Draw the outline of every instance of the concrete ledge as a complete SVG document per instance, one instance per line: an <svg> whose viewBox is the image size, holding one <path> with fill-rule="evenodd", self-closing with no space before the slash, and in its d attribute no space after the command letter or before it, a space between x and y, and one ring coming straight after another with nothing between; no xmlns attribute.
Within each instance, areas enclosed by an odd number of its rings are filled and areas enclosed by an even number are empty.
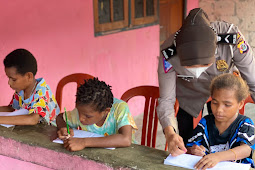
<svg viewBox="0 0 255 170"><path fill-rule="evenodd" d="M163 164L164 159L167 157L168 153L164 151L151 148L139 145L132 144L130 147L124 148L118 148L114 150L111 150L99 148L85 148L84 150L76 152L70 152L64 149L62 145L51 142L56 136L56 128L48 125L38 125L34 126L18 126L11 128L0 127L0 154L6 156L24 161L29 162L49 168L54 169L73 169L80 170L78 169L95 170L104 169L108 170L113 169L123 170L130 169L169 169L167 170L185 169Z"/></svg>
<svg viewBox="0 0 255 170"><path fill-rule="evenodd" d="M124 148L118 148L114 150L111 150L99 148L87 148L81 151L75 152L70 152L64 149L62 145L51 142L56 136L56 128L48 125L38 125L34 126L18 126L11 128L0 127L0 154L6 156L40 165L46 167L54 169L91 169L95 170L100 169L180 169L180 168L164 165L163 160L167 157L168 153L164 151L134 144L130 147Z"/></svg>

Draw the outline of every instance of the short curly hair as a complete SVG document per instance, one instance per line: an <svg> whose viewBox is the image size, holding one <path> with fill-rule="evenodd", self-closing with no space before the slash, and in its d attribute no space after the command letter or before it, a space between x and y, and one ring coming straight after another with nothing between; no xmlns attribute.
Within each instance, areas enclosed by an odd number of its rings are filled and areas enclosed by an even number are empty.
<svg viewBox="0 0 255 170"><path fill-rule="evenodd" d="M210 88L211 95L213 94L214 90L224 89L228 89L236 91L235 92L236 98L238 102L242 102L240 101L245 100L248 96L250 94L248 85L247 85L246 81L243 80L241 76L232 74L230 73L224 73L226 74L222 74L214 78L211 83Z"/></svg>
<svg viewBox="0 0 255 170"><path fill-rule="evenodd" d="M6 56L3 62L6 69L7 68L13 67L16 68L17 73L23 75L28 72L32 72L34 76L36 75L37 71L37 62L35 58L28 50L24 49L17 49L13 51Z"/></svg>
<svg viewBox="0 0 255 170"><path fill-rule="evenodd" d="M107 85L104 81L99 81L98 78L92 78L94 79L83 80L86 82L80 86L77 91L76 98L76 104L81 105L91 105L95 110L96 111L102 112L103 111L107 108L111 108L113 103L113 95L111 91L111 86Z"/></svg>

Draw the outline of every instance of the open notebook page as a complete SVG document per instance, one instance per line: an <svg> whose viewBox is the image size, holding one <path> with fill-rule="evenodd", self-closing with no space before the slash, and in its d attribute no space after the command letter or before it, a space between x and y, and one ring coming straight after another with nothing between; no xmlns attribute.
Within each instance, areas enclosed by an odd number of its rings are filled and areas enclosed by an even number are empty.
<svg viewBox="0 0 255 170"><path fill-rule="evenodd" d="M197 156L188 154L183 154L176 157L174 157L170 155L164 160L164 164L169 165L170 165L187 168L190 169L194 169L194 167L198 161L202 158L201 156ZM226 161L221 161L223 162L219 162L215 167L209 169L212 170L249 170L250 168L250 164L245 164L232 162Z"/></svg>
<svg viewBox="0 0 255 170"><path fill-rule="evenodd" d="M73 129L74 133L74 136L72 137L77 138L83 138L98 137L105 137L102 135L86 131ZM58 143L63 144L63 141L60 139L58 138L52 141L55 143ZM116 149L114 148L105 148L108 149Z"/></svg>
<svg viewBox="0 0 255 170"><path fill-rule="evenodd" d="M22 115L26 115L30 112L26 109L19 109L21 110L17 110L12 112L0 112L0 116L15 116ZM8 128L14 126L16 125L14 125L0 124L0 125Z"/></svg>

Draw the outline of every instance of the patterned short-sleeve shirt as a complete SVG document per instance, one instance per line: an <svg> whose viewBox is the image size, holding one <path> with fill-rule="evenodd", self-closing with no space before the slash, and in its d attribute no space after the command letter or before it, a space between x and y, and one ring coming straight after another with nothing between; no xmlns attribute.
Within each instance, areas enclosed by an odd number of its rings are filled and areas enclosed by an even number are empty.
<svg viewBox="0 0 255 170"><path fill-rule="evenodd" d="M56 126L56 116L59 114L60 110L55 98L49 86L48 86L43 78L35 79L38 83L34 92L29 98L25 99L24 98L24 92L23 90L19 92L20 93L15 92L11 101L10 104L13 108L17 110L21 109L21 108L29 110L29 114L34 113L35 113L39 114L42 118L41 122L42 121L46 122L47 124L51 124L55 126Z"/></svg>
<svg viewBox="0 0 255 170"><path fill-rule="evenodd" d="M100 127L95 124L91 125L84 125L80 122L79 118L79 114L77 108L71 111L68 111L67 114L68 119L68 123L70 127L75 129L80 128L85 131L87 131L99 134L106 136L116 134L118 134L118 130L122 127L126 125L131 125L132 127L132 143L136 143L135 140L134 134L137 129L137 127L131 114L128 107L127 103L121 100L114 98L114 101L110 111L105 120L104 124ZM63 114L63 118L65 121L65 117Z"/></svg>

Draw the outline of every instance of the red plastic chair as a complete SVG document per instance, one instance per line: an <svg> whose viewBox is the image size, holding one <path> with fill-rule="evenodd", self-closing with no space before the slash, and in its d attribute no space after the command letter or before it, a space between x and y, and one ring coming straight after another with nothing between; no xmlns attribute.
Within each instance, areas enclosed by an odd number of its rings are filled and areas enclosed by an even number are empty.
<svg viewBox="0 0 255 170"><path fill-rule="evenodd" d="M142 129L141 144L142 145L155 148L156 143L156 139L158 123L158 119L157 115L156 108L158 105L159 91L159 87L153 86L139 86L130 89L125 92L121 97L123 101L127 102L133 97L137 96L141 96L145 97L145 101L144 112ZM176 112L177 111L178 112L179 107L179 103L175 105Z"/></svg>
<svg viewBox="0 0 255 170"><path fill-rule="evenodd" d="M254 102L250 95L246 98L246 99L243 106L239 111L240 114L244 115L245 107L246 104L249 103L254 103Z"/></svg>
<svg viewBox="0 0 255 170"><path fill-rule="evenodd" d="M84 83L84 80L89 79L95 78L94 77L88 74L80 73L76 73L66 76L60 80L57 86L56 93L56 100L59 106L60 110L61 110L62 103L62 99L63 87L67 84L73 82L77 83L77 88L82 84Z"/></svg>

